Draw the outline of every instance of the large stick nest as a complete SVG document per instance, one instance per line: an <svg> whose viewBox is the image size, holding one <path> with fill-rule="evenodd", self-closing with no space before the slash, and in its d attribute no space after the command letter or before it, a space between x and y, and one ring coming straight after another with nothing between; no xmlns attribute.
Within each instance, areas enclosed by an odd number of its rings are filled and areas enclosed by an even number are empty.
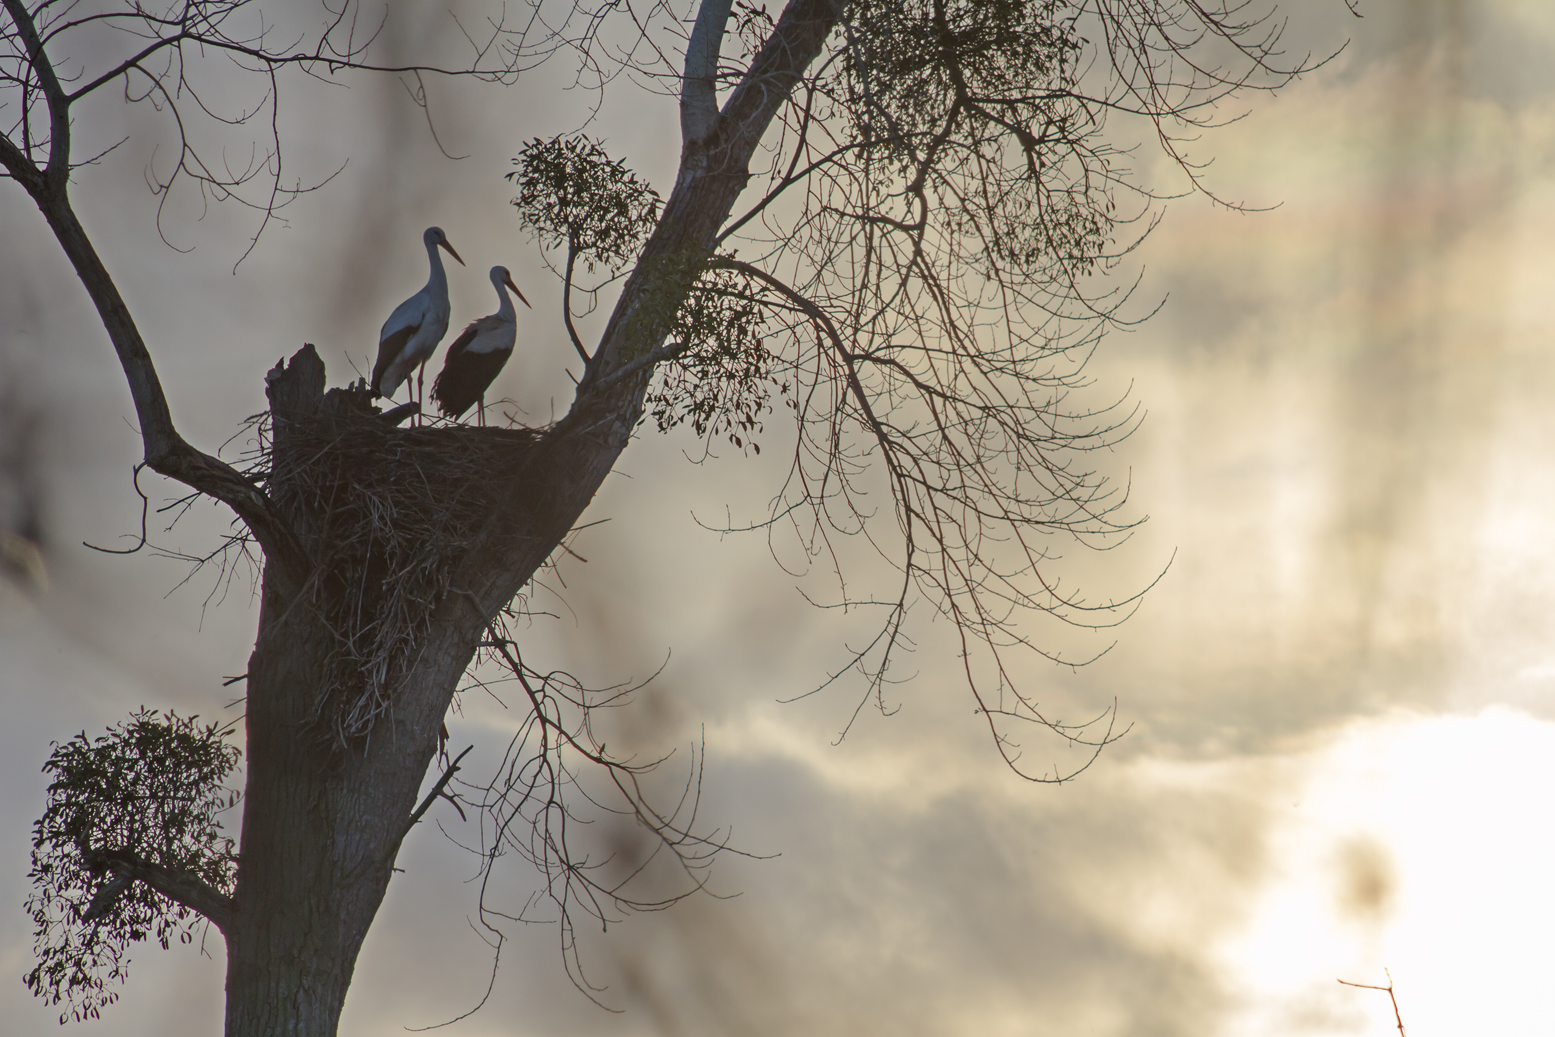
<svg viewBox="0 0 1555 1037"><path fill-rule="evenodd" d="M515 481L526 482L541 432L527 428L481 428L457 425L402 429L382 418L361 385L330 391L314 414L293 422L275 414L276 433L269 444L269 486L273 499L292 519L317 567L306 589L306 602L333 637L314 719L318 731L343 747L362 739L388 710L426 642L433 612L449 591L450 578L504 501L512 500Z"/></svg>

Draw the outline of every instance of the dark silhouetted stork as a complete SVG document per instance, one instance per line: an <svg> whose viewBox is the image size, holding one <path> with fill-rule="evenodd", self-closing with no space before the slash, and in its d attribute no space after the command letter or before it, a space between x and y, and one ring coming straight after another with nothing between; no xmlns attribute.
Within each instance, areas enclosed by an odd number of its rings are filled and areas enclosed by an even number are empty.
<svg viewBox="0 0 1555 1037"><path fill-rule="evenodd" d="M477 404L480 424L484 425L484 394L511 355L516 341L516 312L507 290L511 289L526 306L530 305L512 281L508 269L502 266L493 266L489 274L500 300L499 312L471 322L450 347L442 369L435 379L432 394L442 414L456 418L466 412L472 404Z"/></svg>

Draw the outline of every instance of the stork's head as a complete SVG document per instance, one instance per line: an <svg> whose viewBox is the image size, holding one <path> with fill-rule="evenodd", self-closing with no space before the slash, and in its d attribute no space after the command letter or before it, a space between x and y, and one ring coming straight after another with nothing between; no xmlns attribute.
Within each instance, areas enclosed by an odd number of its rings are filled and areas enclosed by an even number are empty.
<svg viewBox="0 0 1555 1037"><path fill-rule="evenodd" d="M434 226L428 228L423 235L425 245L430 249L435 246L443 248L457 261L462 265L466 264L450 244L444 231L439 227Z"/></svg>
<svg viewBox="0 0 1555 1037"><path fill-rule="evenodd" d="M506 267L498 265L491 268L490 275L493 285L500 291L503 286L511 289L521 302L528 308L532 308L512 280L509 271Z"/></svg>

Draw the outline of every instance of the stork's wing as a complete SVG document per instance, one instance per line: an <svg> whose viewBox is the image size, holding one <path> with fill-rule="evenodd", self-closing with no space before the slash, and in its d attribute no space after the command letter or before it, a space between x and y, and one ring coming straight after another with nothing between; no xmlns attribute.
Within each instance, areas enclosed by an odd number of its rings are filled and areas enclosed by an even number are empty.
<svg viewBox="0 0 1555 1037"><path fill-rule="evenodd" d="M430 392L443 414L457 418L479 401L511 355L511 350L500 350L476 352L462 347L457 352L451 351ZM472 330L468 328L460 341L474 337Z"/></svg>
<svg viewBox="0 0 1555 1037"><path fill-rule="evenodd" d="M410 297L396 307L380 330L380 350L374 366L372 386L375 393L382 395L393 394L408 373L403 362L405 351L427 322L432 309L430 294L426 288Z"/></svg>
<svg viewBox="0 0 1555 1037"><path fill-rule="evenodd" d="M380 349L374 366L371 385L375 394L384 395L382 383L395 361L401 354L418 328L418 325L410 325L388 334L380 339ZM389 387L388 392L391 393L398 388L397 384Z"/></svg>
<svg viewBox="0 0 1555 1037"><path fill-rule="evenodd" d="M465 350L474 339L480 330L480 319L470 323L452 343L445 358L445 367L458 356L463 354Z"/></svg>
<svg viewBox="0 0 1555 1037"><path fill-rule="evenodd" d="M399 304L393 311L382 327L380 333L380 342L408 328L412 334L426 321L431 306L428 290L424 288Z"/></svg>
<svg viewBox="0 0 1555 1037"><path fill-rule="evenodd" d="M461 340L468 340L463 348L466 352L484 354L496 352L509 352L514 348L516 337L516 329L513 321L504 320L501 315L492 315L479 318L468 326L461 336Z"/></svg>

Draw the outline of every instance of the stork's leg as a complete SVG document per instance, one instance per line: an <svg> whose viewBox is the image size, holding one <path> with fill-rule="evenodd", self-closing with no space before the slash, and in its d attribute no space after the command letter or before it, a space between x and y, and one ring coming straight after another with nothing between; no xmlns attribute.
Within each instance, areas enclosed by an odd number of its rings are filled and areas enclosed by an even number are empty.
<svg viewBox="0 0 1555 1037"><path fill-rule="evenodd" d="M481 427L485 425L483 396L477 400L478 414L478 422Z"/></svg>
<svg viewBox="0 0 1555 1037"><path fill-rule="evenodd" d="M416 402L424 408L424 372L427 360L423 360L417 370L417 383ZM418 412L416 416L416 422L419 427L422 423L422 414Z"/></svg>

